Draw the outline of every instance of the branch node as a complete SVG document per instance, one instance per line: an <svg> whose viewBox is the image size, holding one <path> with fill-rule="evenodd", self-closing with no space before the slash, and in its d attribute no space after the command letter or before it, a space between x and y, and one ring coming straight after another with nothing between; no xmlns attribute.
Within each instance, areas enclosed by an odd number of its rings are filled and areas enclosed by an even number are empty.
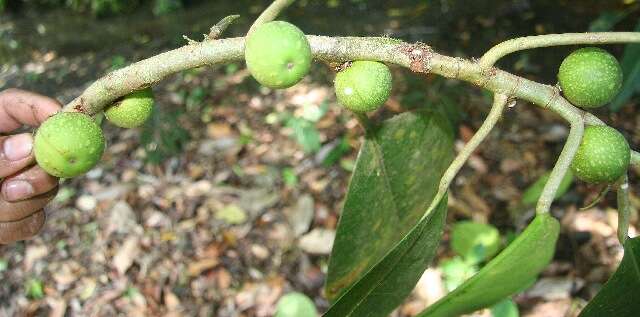
<svg viewBox="0 0 640 317"><path fill-rule="evenodd" d="M560 96L560 89L554 86L552 86L553 92L553 94L549 100L543 107L544 109L548 109L550 106L550 105L554 103L556 99Z"/></svg>
<svg viewBox="0 0 640 317"><path fill-rule="evenodd" d="M457 57L455 58L456 62L456 73L454 77L456 79L460 78L459 77L461 68L461 64L464 60L463 58Z"/></svg>
<svg viewBox="0 0 640 317"><path fill-rule="evenodd" d="M187 41L188 45L194 45L200 43L200 42L194 40L185 35L183 35L183 39L185 39Z"/></svg>
<svg viewBox="0 0 640 317"><path fill-rule="evenodd" d="M411 62L409 67L411 71L421 73L429 73L432 67L431 63L434 52L432 48L428 45L421 42L416 43L407 45L402 47L401 51L408 56Z"/></svg>
<svg viewBox="0 0 640 317"><path fill-rule="evenodd" d="M205 34L204 36L204 40L213 40L218 39L227 28L231 24L241 16L239 15L232 15L225 17L220 20L220 21L210 28L210 30L209 34Z"/></svg>
<svg viewBox="0 0 640 317"><path fill-rule="evenodd" d="M482 68L481 72L481 76L483 80L479 85L479 87L484 89L489 81L495 76L496 76L498 71L497 68L493 67L488 67L490 68Z"/></svg>
<svg viewBox="0 0 640 317"><path fill-rule="evenodd" d="M521 83L522 78L521 77L517 77L517 78L514 85L508 94L508 96L513 97L515 94Z"/></svg>

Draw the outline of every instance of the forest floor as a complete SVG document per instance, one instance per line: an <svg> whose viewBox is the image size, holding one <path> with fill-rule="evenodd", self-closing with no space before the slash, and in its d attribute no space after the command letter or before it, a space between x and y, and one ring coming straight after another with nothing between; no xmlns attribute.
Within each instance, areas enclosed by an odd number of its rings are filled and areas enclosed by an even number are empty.
<svg viewBox="0 0 640 317"><path fill-rule="evenodd" d="M311 296L321 312L329 306L322 293L329 255L345 193L363 133L355 118L338 106L331 86L332 70L319 64L303 82L287 90L275 91L259 87L241 64L182 72L154 87L158 112L149 127L124 131L103 122L108 147L101 163L84 176L62 182L58 197L48 208L48 221L41 234L31 240L0 248L0 316L151 316L270 316L280 295L295 290ZM523 191L552 166L569 131L559 117L521 101L507 111L495 130L465 166L452 186L444 238L432 267L427 270L409 298L392 316L413 316L445 293L440 262L454 256L448 245L449 228L463 218L495 225L503 235L520 231L533 215L533 207L522 202ZM551 209L563 226L554 259L535 284L514 298L523 316L575 316L614 271L623 254L616 237L615 195L611 193L591 208L580 210L596 198L601 188L576 181ZM27 87L67 102L80 93L85 85L121 62L105 55L89 54L68 58L52 53L34 54L27 63L3 66L0 87ZM432 83L463 91L466 96L455 99L461 119L456 135L456 152L474 133L488 111L488 99L476 89L432 77L416 78L411 72L394 68L394 93L384 109L375 114L376 119L404 111L407 96ZM599 113L606 122L624 132L635 149L640 144L639 117L629 106L617 114ZM640 208L640 200L632 186L633 210ZM316 132L320 147L303 137ZM448 106L429 99L423 107ZM631 234L636 234L637 216L632 219ZM632 184L639 178L631 171ZM490 316L484 311L476 316Z"/></svg>

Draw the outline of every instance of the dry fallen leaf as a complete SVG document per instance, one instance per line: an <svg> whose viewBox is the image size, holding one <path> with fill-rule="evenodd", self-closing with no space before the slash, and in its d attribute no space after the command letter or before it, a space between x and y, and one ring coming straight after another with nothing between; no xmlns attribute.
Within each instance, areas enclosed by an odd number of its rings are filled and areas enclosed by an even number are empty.
<svg viewBox="0 0 640 317"><path fill-rule="evenodd" d="M203 272L212 268L213 268L219 264L219 260L215 258L207 258L190 263L188 267L188 272L189 276L197 276L201 274Z"/></svg>
<svg viewBox="0 0 640 317"><path fill-rule="evenodd" d="M113 258L113 265L119 274L124 274L133 263L140 251L139 247L139 238L136 236L129 236L125 241L119 249L116 254Z"/></svg>

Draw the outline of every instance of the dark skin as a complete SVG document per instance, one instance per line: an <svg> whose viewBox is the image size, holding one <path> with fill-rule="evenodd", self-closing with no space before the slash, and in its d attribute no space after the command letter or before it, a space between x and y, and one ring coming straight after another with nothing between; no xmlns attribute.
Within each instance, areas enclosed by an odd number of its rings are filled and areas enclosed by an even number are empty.
<svg viewBox="0 0 640 317"><path fill-rule="evenodd" d="M43 209L56 195L58 186L58 179L48 174L36 165L33 153L33 138L31 133L21 133L15 134L15 131L24 126L37 127L49 117L62 109L57 101L48 97L17 89L8 89L0 92L0 244L7 244L31 238L41 230L46 219L46 215Z"/></svg>

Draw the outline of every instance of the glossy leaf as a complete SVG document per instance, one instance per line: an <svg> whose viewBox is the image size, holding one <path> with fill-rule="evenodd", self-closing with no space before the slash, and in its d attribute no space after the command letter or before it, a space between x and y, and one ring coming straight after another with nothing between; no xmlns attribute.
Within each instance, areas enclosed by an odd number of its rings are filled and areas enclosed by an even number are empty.
<svg viewBox="0 0 640 317"><path fill-rule="evenodd" d="M373 307L376 311L376 315L385 316L400 303L413 287L428 264L439 242L442 226L440 219L445 213L446 206L434 212L417 225L434 196L441 176L453 158L453 130L445 116L433 110L424 110L416 112L406 112L386 121L378 128L369 132L361 148L345 201L329 265L326 293L329 298L334 300L362 278L357 285L338 300L330 312L336 316L347 316L349 312L360 311L358 307ZM383 301L368 299L367 294L383 290L393 294ZM397 258L382 260L390 252L396 254ZM383 266L392 263L390 267L373 267L378 263ZM404 265L405 270L399 270Z"/></svg>
<svg viewBox="0 0 640 317"><path fill-rule="evenodd" d="M512 243L475 275L460 286L418 315L422 317L447 317L470 313L476 310L492 306L507 297L521 290L547 266L553 256L559 232L559 222L548 214L541 214L536 216L532 222Z"/></svg>
<svg viewBox="0 0 640 317"><path fill-rule="evenodd" d="M328 317L353 317L366 316L370 317L381 316L388 316L410 293L433 257L440 241L446 216L447 200L445 196L440 202L436 208L423 219L378 263L341 296L323 316Z"/></svg>
<svg viewBox="0 0 640 317"><path fill-rule="evenodd" d="M579 316L581 317L604 316L631 317L640 315L640 237L636 237L631 239L627 239L624 245L625 252L621 263L616 271L603 287L593 300L585 307Z"/></svg>
<svg viewBox="0 0 640 317"><path fill-rule="evenodd" d="M600 14L595 20L590 23L589 28L589 32L602 32L611 31L615 25L625 18L629 14L625 11L605 11Z"/></svg>

